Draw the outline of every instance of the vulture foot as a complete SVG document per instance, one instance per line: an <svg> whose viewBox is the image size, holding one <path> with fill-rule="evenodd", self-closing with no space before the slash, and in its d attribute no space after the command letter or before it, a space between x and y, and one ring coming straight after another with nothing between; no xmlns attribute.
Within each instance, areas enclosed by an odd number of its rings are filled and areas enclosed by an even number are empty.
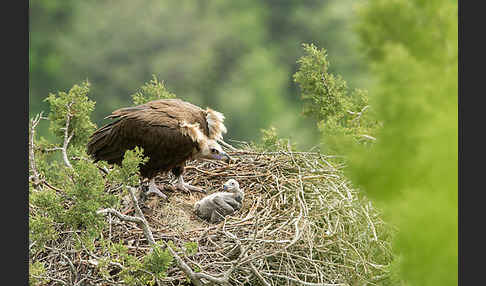
<svg viewBox="0 0 486 286"><path fill-rule="evenodd" d="M191 191L206 193L204 189L203 188L194 186L187 183L183 180L182 176L180 176L175 186L176 188L177 189L186 193L188 193Z"/></svg>
<svg viewBox="0 0 486 286"><path fill-rule="evenodd" d="M153 193L157 195L163 199L167 200L167 196L161 192L160 188L156 185L155 180L156 179L152 179L149 183L149 188L146 194L148 195Z"/></svg>

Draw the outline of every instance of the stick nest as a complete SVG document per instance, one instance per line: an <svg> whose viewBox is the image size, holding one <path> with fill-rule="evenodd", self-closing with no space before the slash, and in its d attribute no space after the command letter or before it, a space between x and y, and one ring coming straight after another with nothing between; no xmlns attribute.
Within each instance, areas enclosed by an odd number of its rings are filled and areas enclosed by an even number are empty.
<svg viewBox="0 0 486 286"><path fill-rule="evenodd" d="M159 176L156 182L169 187L164 191L168 196L168 203L154 197L142 198L142 209L156 241L172 241L179 249L178 253L185 264L195 271L216 277L222 277L224 273L228 274L227 285L381 285L389 279L389 265L392 259L390 241L390 227L384 223L378 210L343 178L340 166L329 163L329 158L320 153L283 151L259 152L246 145L235 151L228 152L235 160L230 164L213 161L191 162L187 165L184 177L185 181L204 188L208 194L222 190L223 183L232 178L237 180L245 194L242 209L218 224L210 224L198 218L193 211L193 204L207 194L199 193L186 194L176 191L169 191L174 179L171 175ZM121 220L114 216L110 216L110 227L102 234L115 242L120 241L129 248L130 253L141 259L151 250L141 228L135 223ZM96 263L85 263L93 260L94 254L97 258L108 256L107 252L101 246L88 255L72 255L72 264L86 275L95 276L85 280L95 284L106 285L107 279L96 279ZM178 264L172 263L165 277L157 280L158 285L188 285L187 276ZM187 242L197 242L197 251L189 255L182 250ZM59 274L69 275L69 265L56 265ZM205 279L200 279L205 284L218 284ZM127 201L125 212L132 206ZM113 264L114 272L118 266Z"/></svg>

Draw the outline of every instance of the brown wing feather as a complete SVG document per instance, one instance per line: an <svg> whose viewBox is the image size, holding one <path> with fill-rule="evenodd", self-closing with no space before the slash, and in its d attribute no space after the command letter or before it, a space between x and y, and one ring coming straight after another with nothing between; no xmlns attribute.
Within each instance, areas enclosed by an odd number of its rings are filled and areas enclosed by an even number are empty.
<svg viewBox="0 0 486 286"><path fill-rule="evenodd" d="M115 110L108 118L119 119L100 128L92 135L88 144L88 152L96 161L104 160L110 163L121 164L125 151L138 146L144 148L144 154L150 157L149 161L140 168L142 176L150 178L159 172L163 172L182 164L190 158L197 145L189 136L182 134L179 125L184 121L188 123L199 123L205 135L209 133L205 119L205 111L194 105L177 99L153 101L142 105Z"/></svg>

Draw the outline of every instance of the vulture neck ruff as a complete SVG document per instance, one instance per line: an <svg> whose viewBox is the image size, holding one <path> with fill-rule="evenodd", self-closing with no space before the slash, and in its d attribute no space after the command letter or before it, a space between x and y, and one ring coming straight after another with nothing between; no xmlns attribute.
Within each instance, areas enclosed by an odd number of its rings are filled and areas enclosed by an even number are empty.
<svg viewBox="0 0 486 286"><path fill-rule="evenodd" d="M224 126L223 122L225 118L223 114L217 111L207 108L206 110L207 116L206 114L206 119L209 131L209 138L215 140L220 140L224 137L221 135L227 132L227 130L225 126Z"/></svg>
<svg viewBox="0 0 486 286"><path fill-rule="evenodd" d="M199 150L202 150L207 149L208 142L206 141L208 140L199 127L199 123L196 123L190 124L184 121L181 125L180 124L182 134L190 137L193 141L197 143L199 147Z"/></svg>

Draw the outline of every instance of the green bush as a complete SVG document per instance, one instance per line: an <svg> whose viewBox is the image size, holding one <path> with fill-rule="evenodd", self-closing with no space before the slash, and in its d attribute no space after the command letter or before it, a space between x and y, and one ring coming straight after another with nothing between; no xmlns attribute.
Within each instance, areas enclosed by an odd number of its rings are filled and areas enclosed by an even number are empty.
<svg viewBox="0 0 486 286"><path fill-rule="evenodd" d="M349 91L346 81L339 75L335 75L329 72L329 68L330 64L327 58L327 53L325 49L318 49L314 44L303 44L305 55L298 59L298 70L294 75L294 81L298 83L301 90L301 97L304 102L304 115L310 116L316 119L319 130L322 135L323 147L328 150L334 152L343 152L345 146L356 143L369 143L375 140L375 133L379 126L378 122L374 120L371 112L372 108L369 104L367 91L358 89Z"/></svg>
<svg viewBox="0 0 486 286"><path fill-rule="evenodd" d="M67 92L52 93L46 98L51 110L47 118L54 138L52 142L44 138L33 138L31 154L35 156L29 159L34 162L29 171L32 180L29 184L29 206L30 274L29 283L34 286L49 281L49 277L40 279L42 273L52 275L63 275L59 273L45 273L44 265L37 260L48 255L61 255L57 251L62 250L68 245L72 245L76 251L94 251L102 244L108 251L108 255L97 259L97 268L104 277L113 277L108 269L115 262L125 265L119 275L128 285L144 285L155 282L154 277L162 277L171 261L171 256L161 249L155 249L142 262L137 258L129 254L122 244L114 244L102 235L107 226L106 218L96 211L105 208L119 208L121 196L126 194L121 190L128 186L136 186L140 185L139 174L139 165L149 159L143 156L143 149L137 148L126 152L121 166L110 167L106 162L94 162L86 153L86 144L96 125L89 120L95 104L88 97L90 83L84 82L74 86ZM145 102L154 98L169 97L163 85L154 78L150 83L146 83L134 97L134 101ZM100 170L111 168L107 175ZM33 179L36 175L38 180Z"/></svg>
<svg viewBox="0 0 486 286"><path fill-rule="evenodd" d="M145 83L138 91L131 96L134 104L137 105L143 104L150 101L160 99L167 99L176 98L175 94L172 93L167 90L163 82L160 82L154 74L152 79L149 83Z"/></svg>

